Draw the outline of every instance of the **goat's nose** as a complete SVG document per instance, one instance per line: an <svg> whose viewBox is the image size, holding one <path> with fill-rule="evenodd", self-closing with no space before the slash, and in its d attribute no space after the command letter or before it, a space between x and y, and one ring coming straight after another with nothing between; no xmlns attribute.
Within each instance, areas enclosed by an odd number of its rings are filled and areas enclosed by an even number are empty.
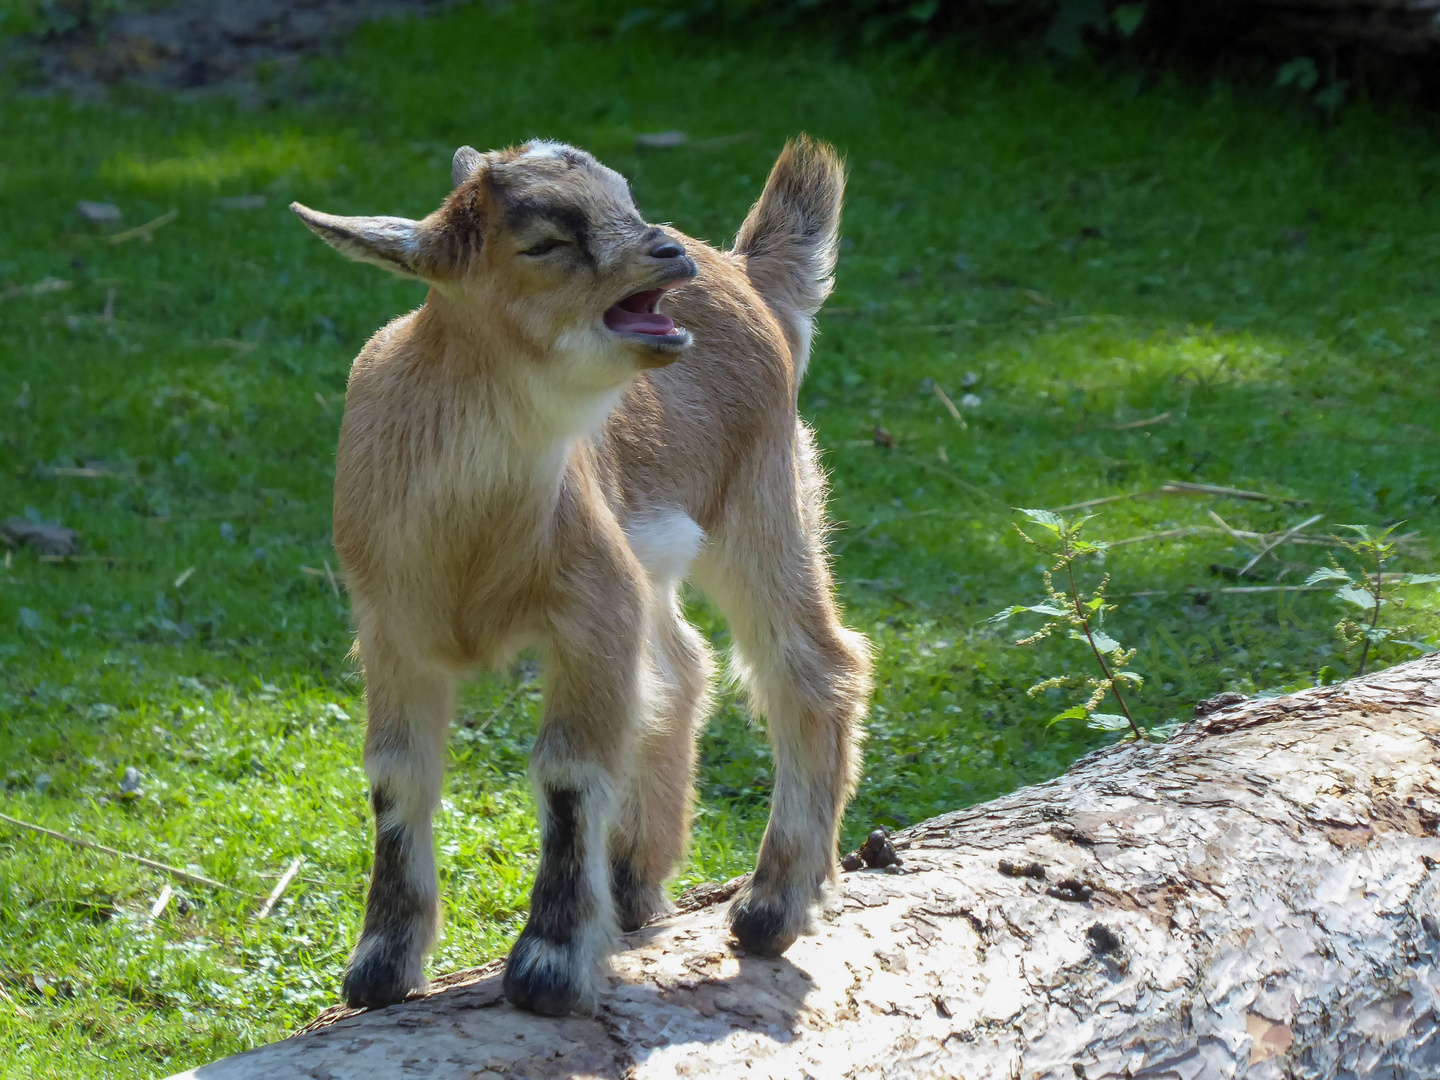
<svg viewBox="0 0 1440 1080"><path fill-rule="evenodd" d="M672 259L682 257L685 253L683 246L672 239L666 238L655 247L650 250L649 255L654 258L661 259Z"/></svg>

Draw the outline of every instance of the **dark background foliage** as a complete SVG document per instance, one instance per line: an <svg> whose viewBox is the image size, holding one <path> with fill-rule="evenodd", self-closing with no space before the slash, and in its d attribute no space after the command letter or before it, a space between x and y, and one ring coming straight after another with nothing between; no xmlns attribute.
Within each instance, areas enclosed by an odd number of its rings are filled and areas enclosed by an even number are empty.
<svg viewBox="0 0 1440 1080"><path fill-rule="evenodd" d="M1328 113L1354 94L1409 97L1432 107L1440 104L1440 3L1423 0L1405 5L1373 0L1155 0L1146 3L1082 0L683 0L645 7L611 3L622 30L651 25L669 29L698 28L746 35L761 27L810 35L821 33L860 47L890 40L921 49L966 42L1025 51L1043 50L1063 58L1129 63L1144 71L1180 67L1197 74L1219 73L1233 79L1281 82L1309 95Z"/></svg>

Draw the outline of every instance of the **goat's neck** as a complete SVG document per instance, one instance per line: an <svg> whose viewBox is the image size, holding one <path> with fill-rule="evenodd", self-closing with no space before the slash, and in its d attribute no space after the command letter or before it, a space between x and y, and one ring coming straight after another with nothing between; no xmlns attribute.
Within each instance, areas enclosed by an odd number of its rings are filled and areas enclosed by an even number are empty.
<svg viewBox="0 0 1440 1080"><path fill-rule="evenodd" d="M460 438L477 435L486 445L485 453L503 458L505 474L545 486L557 482L575 444L596 434L625 392L634 374L601 376L572 343L562 342L543 348L523 327L502 321L485 324L433 292L422 314L429 355L435 358L436 372L449 384L465 429Z"/></svg>

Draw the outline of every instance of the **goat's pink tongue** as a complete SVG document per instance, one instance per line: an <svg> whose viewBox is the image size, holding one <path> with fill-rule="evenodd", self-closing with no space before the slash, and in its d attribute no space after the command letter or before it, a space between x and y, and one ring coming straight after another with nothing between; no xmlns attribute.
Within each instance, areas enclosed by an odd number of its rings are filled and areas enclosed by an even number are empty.
<svg viewBox="0 0 1440 1080"><path fill-rule="evenodd" d="M617 303L605 311L604 322L614 332L647 334L663 336L675 332L675 322L668 316L655 312L639 312L628 310Z"/></svg>

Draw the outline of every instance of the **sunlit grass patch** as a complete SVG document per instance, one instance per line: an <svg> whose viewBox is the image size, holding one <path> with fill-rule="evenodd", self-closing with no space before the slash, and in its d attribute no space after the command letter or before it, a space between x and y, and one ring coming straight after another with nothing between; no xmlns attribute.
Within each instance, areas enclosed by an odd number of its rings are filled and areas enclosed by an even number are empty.
<svg viewBox="0 0 1440 1080"><path fill-rule="evenodd" d="M167 147L168 153L160 158L133 152L120 153L102 163L97 173L102 182L119 186L135 186L155 193L169 189L186 191L190 195L207 189L218 192L224 186L253 188L273 183L279 176L301 184L324 182L349 167L344 163L356 156L353 145L341 147L335 138L289 129L276 132L249 132L233 137L224 147L215 147L213 141L197 135L183 141L181 148Z"/></svg>

